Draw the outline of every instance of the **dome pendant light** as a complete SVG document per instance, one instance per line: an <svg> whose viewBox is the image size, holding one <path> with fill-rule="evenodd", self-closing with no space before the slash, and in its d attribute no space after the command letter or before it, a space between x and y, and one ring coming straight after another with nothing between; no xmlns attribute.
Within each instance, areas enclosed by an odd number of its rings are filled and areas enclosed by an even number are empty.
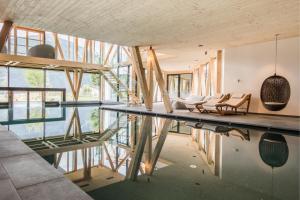
<svg viewBox="0 0 300 200"><path fill-rule="evenodd" d="M271 76L264 80L264 81L261 88L261 92L260 94L261 100L265 108L271 111L278 111L284 108L287 104L289 100L290 96L290 87L289 83L285 77L277 75L277 60L278 50L277 46L278 40L278 34L275 35L276 40L275 51L275 64L274 68L275 73Z"/></svg>

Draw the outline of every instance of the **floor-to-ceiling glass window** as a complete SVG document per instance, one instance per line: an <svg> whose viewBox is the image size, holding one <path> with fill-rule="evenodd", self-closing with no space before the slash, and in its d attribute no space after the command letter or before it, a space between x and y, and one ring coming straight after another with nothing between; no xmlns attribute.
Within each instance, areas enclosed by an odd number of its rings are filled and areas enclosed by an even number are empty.
<svg viewBox="0 0 300 200"><path fill-rule="evenodd" d="M80 91L79 96L79 101L98 101L99 99L99 95L100 91L99 86L100 80L100 76L99 74L85 73L83 75Z"/></svg>
<svg viewBox="0 0 300 200"><path fill-rule="evenodd" d="M190 95L192 88L192 74L190 73L186 73L188 74L171 74L167 75L167 87L169 94L170 98L178 98L176 97L184 98L188 97Z"/></svg>

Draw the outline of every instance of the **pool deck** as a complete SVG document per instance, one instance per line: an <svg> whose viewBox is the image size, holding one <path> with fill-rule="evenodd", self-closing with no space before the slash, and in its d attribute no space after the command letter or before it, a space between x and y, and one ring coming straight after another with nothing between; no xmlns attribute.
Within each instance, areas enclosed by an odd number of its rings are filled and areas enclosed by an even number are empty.
<svg viewBox="0 0 300 200"><path fill-rule="evenodd" d="M173 113L167 113L161 103L153 104L153 111L147 111L144 106L138 106L116 105L106 105L104 104L99 107L103 109L141 114L148 114L158 116L175 118L176 119L190 120L197 121L209 122L226 124L228 125L247 126L259 128L263 128L271 130L286 131L290 131L300 134L300 117L281 116L267 115L257 114L253 114L241 115L243 114L235 115L230 115L222 116L218 114L214 114L212 113L208 114L204 113L199 113L198 111L190 112L187 110L174 110Z"/></svg>
<svg viewBox="0 0 300 200"><path fill-rule="evenodd" d="M80 188L64 177L64 175L48 163L41 157L27 146L11 131L7 131L4 127L0 125L0 200L71 200L89 200L93 199L80 189Z"/></svg>

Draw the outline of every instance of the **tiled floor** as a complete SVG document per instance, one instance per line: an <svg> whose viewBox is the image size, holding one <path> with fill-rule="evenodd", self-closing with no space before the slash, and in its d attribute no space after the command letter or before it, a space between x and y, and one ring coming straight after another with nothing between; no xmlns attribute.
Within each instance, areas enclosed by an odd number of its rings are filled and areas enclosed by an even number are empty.
<svg viewBox="0 0 300 200"><path fill-rule="evenodd" d="M161 103L157 103L159 104L154 104L152 111L147 111L144 106L137 106L115 105L101 105L102 108L107 109L120 111L141 113L142 114L147 114L158 115L177 118L184 118L188 120L198 120L212 122L218 122L227 123L233 125L244 125L257 127L277 129L283 130L300 132L300 117L295 117L277 116L256 114L238 115L232 115L222 116L218 114L204 114L197 112L199 111L190 112L187 110L176 110L172 113L167 113Z"/></svg>
<svg viewBox="0 0 300 200"><path fill-rule="evenodd" d="M73 183L65 178L61 173L49 164L37 154L28 147L15 136L13 132L7 131L0 125L0 200L16 200L25 199L36 200L41 199L46 200L51 199L56 200L71 199L90 200L91 198Z"/></svg>

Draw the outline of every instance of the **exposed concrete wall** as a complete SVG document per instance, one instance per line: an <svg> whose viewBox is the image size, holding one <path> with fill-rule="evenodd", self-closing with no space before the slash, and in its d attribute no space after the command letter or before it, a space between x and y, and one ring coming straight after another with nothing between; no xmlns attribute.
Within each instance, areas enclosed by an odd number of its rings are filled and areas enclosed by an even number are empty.
<svg viewBox="0 0 300 200"><path fill-rule="evenodd" d="M263 82L266 78L274 74L274 64L275 42L270 42L225 49L224 62L224 93L231 92L252 93L252 100L250 108L250 112L279 114L286 115L295 115L300 116L300 65L299 61L300 53L299 49L300 37L295 37L278 41L278 61L277 74L285 77L289 81L291 89L291 96L288 105L281 111L274 112L266 110L260 100L260 89Z"/></svg>

